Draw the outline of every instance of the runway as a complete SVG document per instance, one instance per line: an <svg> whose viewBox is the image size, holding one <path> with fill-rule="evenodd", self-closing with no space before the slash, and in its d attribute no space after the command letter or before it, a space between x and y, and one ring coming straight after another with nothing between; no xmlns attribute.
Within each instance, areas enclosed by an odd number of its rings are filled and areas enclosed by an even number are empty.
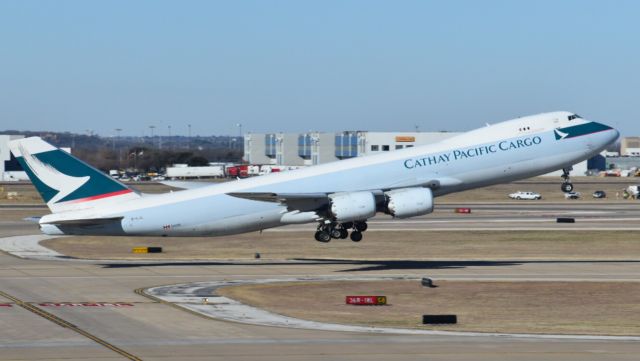
<svg viewBox="0 0 640 361"><path fill-rule="evenodd" d="M596 280L640 282L640 261L565 260L499 261L467 260L414 261L408 260L257 260L236 262L232 260L196 261L79 261L22 259L3 253L0 257L0 289L7 297L0 296L0 359L123 360L127 357L96 341L100 340L137 359L154 360L420 360L533 360L546 359L569 360L635 360L640 349L640 343L633 341L517 338L483 336L465 337L453 335L402 335L293 329L242 324L203 317L139 295L134 290L172 284L250 279L282 279L302 277L430 277L434 279L487 280L562 280L585 281ZM551 213L598 211L589 216L636 218L638 214L632 203L602 207L584 206L569 209L554 204L541 211ZM0 227L0 237L37 233L37 225L26 221L14 221L11 227ZM509 213L514 209L501 210L502 205L475 205L469 218L491 217L490 211ZM18 299L82 330L83 334L15 304ZM432 221L448 220L466 216L450 214L455 205L448 205ZM432 218L420 217L415 224L421 229L430 229ZM382 225L386 218L371 222L372 229ZM513 213L503 218L520 217ZM524 212L541 210L524 208Z"/></svg>

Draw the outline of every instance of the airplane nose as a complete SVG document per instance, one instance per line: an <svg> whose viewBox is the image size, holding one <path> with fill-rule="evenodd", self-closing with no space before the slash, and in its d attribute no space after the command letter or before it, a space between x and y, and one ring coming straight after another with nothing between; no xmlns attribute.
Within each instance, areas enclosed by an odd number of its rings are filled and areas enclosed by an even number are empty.
<svg viewBox="0 0 640 361"><path fill-rule="evenodd" d="M617 129L613 128L612 127L613 132L612 133L612 142L618 139L620 135L619 131Z"/></svg>
<svg viewBox="0 0 640 361"><path fill-rule="evenodd" d="M620 135L619 131L616 129L612 127L610 127L610 142L615 142L613 141L617 140Z"/></svg>
<svg viewBox="0 0 640 361"><path fill-rule="evenodd" d="M604 132L608 134L606 142L608 144L612 143L617 140L620 135L619 131L616 129L605 124L601 123L595 123L602 129L606 131Z"/></svg>

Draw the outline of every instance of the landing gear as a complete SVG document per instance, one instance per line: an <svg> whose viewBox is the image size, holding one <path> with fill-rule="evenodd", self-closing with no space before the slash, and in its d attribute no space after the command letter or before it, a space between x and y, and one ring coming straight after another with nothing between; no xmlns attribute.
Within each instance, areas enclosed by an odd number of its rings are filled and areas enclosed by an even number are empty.
<svg viewBox="0 0 640 361"><path fill-rule="evenodd" d="M355 222L347 222L340 224L336 222L324 222L320 223L314 236L317 241L324 243L328 243L332 238L337 239L345 239L349 237L352 241L357 242L361 241L363 236L362 232L366 231L368 227L366 221L359 221ZM351 233L350 235L348 229L352 229Z"/></svg>
<svg viewBox="0 0 640 361"><path fill-rule="evenodd" d="M574 187L570 179L570 172L572 169L572 167L567 167L569 168L564 168L562 169L563 173L560 177L564 180L561 186L561 190L565 193L568 193L573 191Z"/></svg>
<svg viewBox="0 0 640 361"><path fill-rule="evenodd" d="M327 232L323 231L317 231L315 234L315 239L320 242L324 243L328 243L331 239L331 235Z"/></svg>
<svg viewBox="0 0 640 361"><path fill-rule="evenodd" d="M358 221L360 222L355 222L354 225L355 230L360 231L358 232L363 232L367 230L368 228L368 227L367 223L363 221Z"/></svg>

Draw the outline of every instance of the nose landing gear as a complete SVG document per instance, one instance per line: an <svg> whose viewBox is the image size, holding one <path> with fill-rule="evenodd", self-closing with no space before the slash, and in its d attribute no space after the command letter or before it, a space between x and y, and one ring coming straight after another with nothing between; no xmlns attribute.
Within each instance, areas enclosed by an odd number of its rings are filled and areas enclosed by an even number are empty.
<svg viewBox="0 0 640 361"><path fill-rule="evenodd" d="M320 223L314 236L317 241L324 243L328 243L332 238L337 239L345 239L349 237L352 241L357 242L361 241L363 236L362 234L368 227L366 221L359 221L355 222L347 222L343 223L331 222L326 223L324 222ZM348 229L353 229L350 235Z"/></svg>
<svg viewBox="0 0 640 361"><path fill-rule="evenodd" d="M564 168L562 169L563 173L561 176L563 180L561 187L561 189L564 193L568 193L573 191L574 187L570 179L570 172L572 169L572 167L567 167L569 168Z"/></svg>

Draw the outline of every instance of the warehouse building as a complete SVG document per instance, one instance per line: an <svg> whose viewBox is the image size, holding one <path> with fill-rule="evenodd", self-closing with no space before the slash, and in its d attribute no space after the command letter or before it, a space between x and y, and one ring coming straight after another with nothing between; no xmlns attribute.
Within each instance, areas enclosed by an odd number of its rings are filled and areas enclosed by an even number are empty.
<svg viewBox="0 0 640 361"><path fill-rule="evenodd" d="M620 146L620 156L640 156L640 137L625 137L621 139Z"/></svg>
<svg viewBox="0 0 640 361"><path fill-rule="evenodd" d="M27 179L26 174L11 153L7 143L11 140L23 138L21 135L0 135L0 181L12 181L25 180Z"/></svg>
<svg viewBox="0 0 640 361"><path fill-rule="evenodd" d="M245 134L244 160L251 164L289 166L317 165L332 162L343 159L352 158L435 143L458 134L451 132L379 132L357 131L345 131L336 133L311 132L298 134L291 133Z"/></svg>

